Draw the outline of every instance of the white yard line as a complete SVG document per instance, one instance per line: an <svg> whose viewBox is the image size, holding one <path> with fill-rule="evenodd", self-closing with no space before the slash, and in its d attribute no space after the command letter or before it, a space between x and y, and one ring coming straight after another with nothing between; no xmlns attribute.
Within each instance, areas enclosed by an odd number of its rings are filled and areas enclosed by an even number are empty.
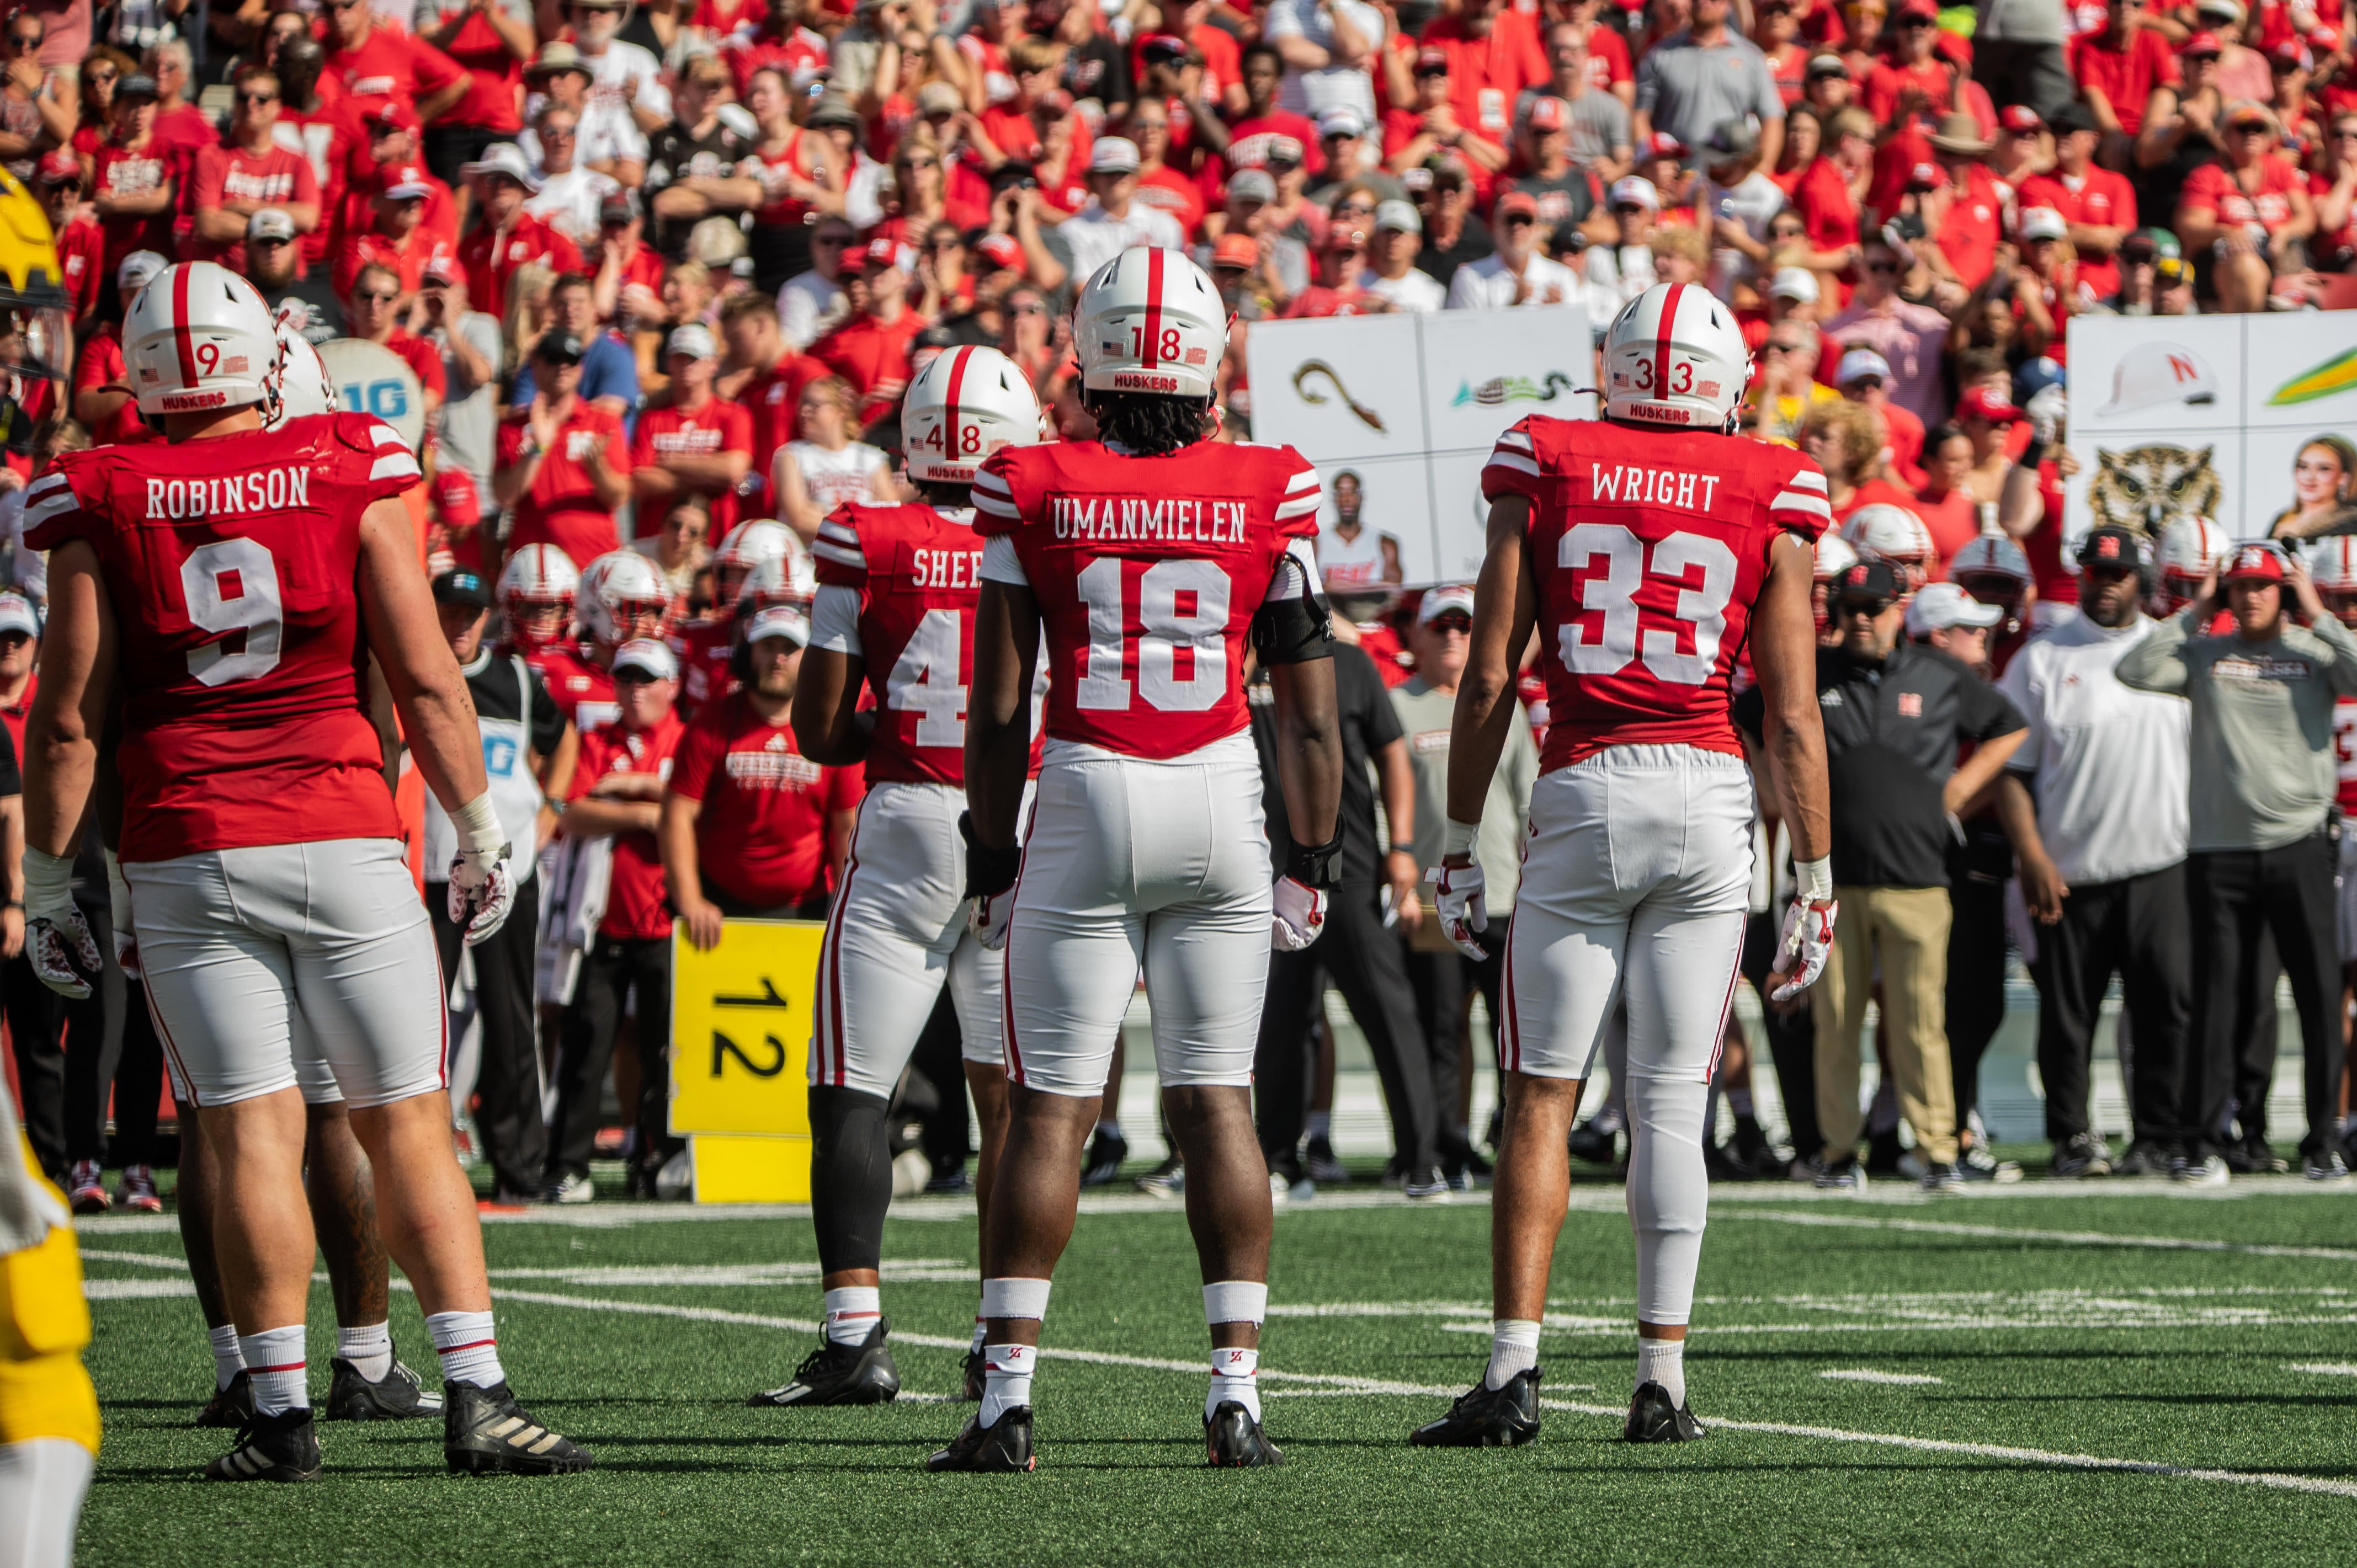
<svg viewBox="0 0 2357 1568"><path fill-rule="evenodd" d="M1827 1228L1876 1230L1994 1240L2035 1240L2065 1245L2189 1251L2202 1251L2344 1262L2357 1260L2357 1249L2267 1244L2080 1230L2050 1230L2040 1229L1752 1208L1731 1205L1719 1210L1713 1218Z"/></svg>
<svg viewBox="0 0 2357 1568"><path fill-rule="evenodd" d="M2342 1377L2357 1377L2357 1365L2343 1363L2310 1363L2288 1365L2286 1369L2294 1372L2314 1375Z"/></svg>
<svg viewBox="0 0 2357 1568"><path fill-rule="evenodd" d="M1927 1386L1943 1384L1944 1380L1937 1376L1885 1372L1867 1369L1829 1369L1820 1371L1817 1376L1825 1380L1897 1386Z"/></svg>

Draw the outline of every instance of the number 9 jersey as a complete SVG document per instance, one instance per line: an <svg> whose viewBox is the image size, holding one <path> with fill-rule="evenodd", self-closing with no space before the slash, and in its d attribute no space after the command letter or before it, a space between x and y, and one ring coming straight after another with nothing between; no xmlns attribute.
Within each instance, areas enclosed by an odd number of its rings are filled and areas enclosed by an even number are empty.
<svg viewBox="0 0 2357 1568"><path fill-rule="evenodd" d="M367 709L365 635L355 585L361 516L372 501L397 496L421 480L416 458L390 425L365 414L332 413L297 418L274 430L176 444L156 442L67 453L27 491L26 542L45 551L81 538L97 550L118 630L118 682L124 694L124 734L117 757L125 791L121 859L136 864L223 849L401 834L382 775L383 753Z"/></svg>
<svg viewBox="0 0 2357 1568"><path fill-rule="evenodd" d="M1775 536L1788 532L1812 543L1831 523L1826 481L1816 463L1796 450L1720 435L1532 416L1502 435L1482 472L1482 493L1491 500L1520 495L1532 503L1524 546L1534 580L1550 724L1543 751L1542 770L1560 768L1614 745L1682 744L1741 757L1743 747L1729 715L1730 675L1747 642L1750 611L1764 585Z"/></svg>
<svg viewBox="0 0 2357 1568"><path fill-rule="evenodd" d="M1314 466L1289 446L1199 443L1160 456L1122 456L1093 441L1004 448L988 460L973 482L976 532L988 540L985 575L1028 582L1038 601L1052 670L1044 732L1052 740L1082 742L1123 755L1157 759L1178 757L1248 728L1243 682L1243 639L1265 599L1291 575L1278 572L1290 549L1299 564L1297 594L1318 582L1307 541L1316 536L1322 486Z"/></svg>

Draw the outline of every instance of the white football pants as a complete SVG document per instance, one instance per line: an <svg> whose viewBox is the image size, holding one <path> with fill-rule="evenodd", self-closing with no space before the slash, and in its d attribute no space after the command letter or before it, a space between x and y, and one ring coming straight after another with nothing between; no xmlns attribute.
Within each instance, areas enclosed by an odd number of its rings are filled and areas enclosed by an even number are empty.
<svg viewBox="0 0 2357 1568"><path fill-rule="evenodd" d="M1739 960L1752 869L1753 787L1742 759L1683 745L1616 746L1542 777L1534 789L1522 877L1504 961L1501 1069L1557 1079L1587 1079L1620 1005L1626 1002L1627 1112L1632 1144L1626 1199L1638 1243L1638 1317L1650 1324L1678 1325L1688 1321L1708 1199L1702 1126Z"/></svg>
<svg viewBox="0 0 2357 1568"><path fill-rule="evenodd" d="M1077 744L1050 742L1042 769L1006 946L1006 1067L1013 1083L1082 1099L1102 1092L1117 1034L1142 966L1150 1006L1157 1068L1163 1085L1249 1085L1268 969L1273 880L1262 803L1263 777L1249 733L1242 733L1165 762L1127 757Z"/></svg>
<svg viewBox="0 0 2357 1568"><path fill-rule="evenodd" d="M848 865L829 917L808 1068L810 1083L890 1097L946 983L959 1020L964 1060L1002 1063L1004 954L985 950L965 926L965 849L956 823L966 804L963 789L935 783L886 782L872 786L859 810Z"/></svg>
<svg viewBox="0 0 2357 1568"><path fill-rule="evenodd" d="M304 1084L306 1060L323 1061L342 1094L354 1107L374 1107L445 1087L447 1010L430 922L396 839L348 839L205 852L167 861L124 864L151 1007L179 1090L199 1107L224 1104Z"/></svg>

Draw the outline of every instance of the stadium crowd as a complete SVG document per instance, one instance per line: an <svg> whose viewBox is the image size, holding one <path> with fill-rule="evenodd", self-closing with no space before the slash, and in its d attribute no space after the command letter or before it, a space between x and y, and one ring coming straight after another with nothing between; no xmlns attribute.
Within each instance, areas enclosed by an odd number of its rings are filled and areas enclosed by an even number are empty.
<svg viewBox="0 0 2357 1568"><path fill-rule="evenodd" d="M50 0L7 15L0 157L52 214L71 311L8 323L11 392L33 436L0 473L0 520L48 456L141 433L116 330L125 299L171 260L213 259L249 275L309 339L367 338L414 372L426 417L425 526L437 598L485 714L516 725L521 837L608 855L611 894L585 906L552 856L543 926L571 943L561 1025L532 1028L533 955L474 963L485 1016L477 1126L503 1197L582 1199L609 1063L643 1191L678 1155L660 1126L662 941L674 910L705 945L726 914L823 912L861 779L798 757L757 800L720 760L782 734L823 519L839 503L901 497L898 399L931 355L986 343L1020 364L1062 436L1086 437L1064 311L1090 271L1134 244L1188 250L1235 312L1219 381L1227 440L1251 436L1245 338L1263 319L1583 303L1596 330L1657 281L1701 284L1736 308L1757 359L1743 433L1803 448L1824 468L1839 532L1820 549L1825 691L1866 687L1946 726L1914 751L1834 736L1846 979L1768 1017L1789 1147L1757 1119L1739 1029L1720 1068L1736 1129L1714 1173L1851 1185L1889 1169L1940 1186L2019 1176L1990 1154L1971 1103L1978 1060L1999 1023L2007 947L2029 959L2043 993L2040 1053L2058 1174L2149 1173L2198 1181L2282 1167L2264 1126L2278 968L2291 979L2308 1043L2309 1174L2341 1171L2343 940L2333 933L2338 806L2330 746L2255 815L2202 758L2314 739L2235 720L2230 686L2176 664L2112 679L2126 646L2196 599L2232 635L2329 666L2357 599L2357 560L2233 557L2212 522L2064 543L2070 317L2337 308L2357 303L2357 35L2351 13L2299 3L1859 0L254 0L239 7ZM1437 1197L1486 1171L1472 1128L1474 995L1496 1016L1500 972L1453 953L1422 909L1471 592L1408 589L1398 542L1362 523L1359 477L1340 472L1318 556L1351 667L1349 918L1273 997L1261 1047L1271 1169L1297 1195L1346 1175L1331 1148L1332 1043L1312 998L1337 982L1376 1052L1407 1191ZM136 1009L72 1019L16 954L0 972L34 1144L82 1207L151 1206L155 1049ZM2128 982L2135 1143L2115 1162L2084 1105L2093 1016L2115 969ZM21 741L43 596L40 561L18 548L0 612L0 713ZM2352 503L2357 447L2319 437L2280 537L2330 534ZM948 1188L967 1157L954 1038L919 1052L947 1068L921 1146ZM2044 682L2077 637L2115 702L2094 730ZM1878 961L1885 1095L1856 1126L1861 1019ZM1537 762L1518 745L1501 771L1493 825L1518 821ZM1579 1152L1610 1162L1622 1112L1609 1102L1574 1135ZM1112 1096L1089 1165L1111 1181L1126 1153ZM1752 979L1764 974L1781 888L1762 871ZM1511 909L1513 854L1496 846L1492 908ZM507 676L486 635L534 658Z"/></svg>

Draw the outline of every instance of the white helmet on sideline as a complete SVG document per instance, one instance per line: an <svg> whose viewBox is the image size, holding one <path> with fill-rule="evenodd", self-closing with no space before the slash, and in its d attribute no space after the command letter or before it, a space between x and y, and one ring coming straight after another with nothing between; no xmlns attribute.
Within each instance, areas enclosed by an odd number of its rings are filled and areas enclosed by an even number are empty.
<svg viewBox="0 0 2357 1568"><path fill-rule="evenodd" d="M1818 536L1814 548L1813 579L1820 583L1829 583L1858 560L1857 553L1839 533L1829 531Z"/></svg>
<svg viewBox="0 0 2357 1568"><path fill-rule="evenodd" d="M2154 587L2155 601L2169 612L2198 596L2203 580L2231 554L2235 543L2213 520L2197 514L2179 517L2161 531L2154 548L2157 581Z"/></svg>
<svg viewBox="0 0 2357 1568"><path fill-rule="evenodd" d="M818 585L811 556L796 538L792 553L765 560L748 572L737 590L733 607L741 617L778 604L808 607L814 597Z"/></svg>
<svg viewBox="0 0 2357 1568"><path fill-rule="evenodd" d="M781 558L791 553L799 542L790 528L776 520L763 518L742 521L722 537L713 557L721 603L731 603L745 575L764 561Z"/></svg>
<svg viewBox="0 0 2357 1568"><path fill-rule="evenodd" d="M661 621L668 613L673 597L657 569L647 557L627 548L601 554L582 573L576 596L576 617L583 629L596 641L611 647L638 637L659 634ZM657 631L640 629L634 623L650 613L657 618Z"/></svg>
<svg viewBox="0 0 2357 1568"><path fill-rule="evenodd" d="M1914 511L1893 503L1874 503L1857 509L1842 526L1842 535L1864 559L1882 559L1908 572L1907 591L1910 593L1930 579L1938 567L1938 550L1927 526Z"/></svg>
<svg viewBox="0 0 2357 1568"><path fill-rule="evenodd" d="M277 321L276 333L281 350L280 404L276 416L265 420L270 428L276 428L293 418L339 412L339 402L336 388L317 349L284 319Z"/></svg>
<svg viewBox="0 0 2357 1568"><path fill-rule="evenodd" d="M1085 389L1145 392L1207 400L1215 394L1214 380L1226 348L1228 311L1211 280L1183 252L1140 245L1125 251L1090 276L1074 306L1072 334Z"/></svg>
<svg viewBox="0 0 2357 1568"><path fill-rule="evenodd" d="M139 292L122 322L122 340L127 371L142 413L198 413L261 403L268 419L279 396L280 346L273 315L251 282L212 262L195 262L170 266Z"/></svg>
<svg viewBox="0 0 2357 1568"><path fill-rule="evenodd" d="M2315 586L2321 592L2357 593L2357 535L2333 535L2313 540L2307 560Z"/></svg>
<svg viewBox="0 0 2357 1568"><path fill-rule="evenodd" d="M958 347L940 352L911 381L902 406L901 421L908 477L917 481L967 485L980 465L1001 446L1036 444L1040 438L1040 411L1036 393L1021 370L1000 350L985 347Z"/></svg>
<svg viewBox="0 0 2357 1568"><path fill-rule="evenodd" d="M1699 285L1657 284L1623 308L1609 326L1604 345L1605 410L1608 417L1635 423L1728 434L1750 375L1750 354L1731 309Z"/></svg>
<svg viewBox="0 0 2357 1568"><path fill-rule="evenodd" d="M501 573L497 594L505 621L505 636L514 646L530 650L546 647L563 638L571 618L581 575L567 554L554 544L536 543L522 546L510 556Z"/></svg>

